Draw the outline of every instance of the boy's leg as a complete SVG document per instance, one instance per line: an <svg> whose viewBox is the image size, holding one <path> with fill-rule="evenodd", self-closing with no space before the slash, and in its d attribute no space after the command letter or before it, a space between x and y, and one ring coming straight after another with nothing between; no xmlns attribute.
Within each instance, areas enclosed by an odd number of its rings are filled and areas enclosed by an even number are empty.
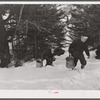
<svg viewBox="0 0 100 100"><path fill-rule="evenodd" d="M76 67L78 60L78 58L74 58L74 63Z"/></svg>
<svg viewBox="0 0 100 100"><path fill-rule="evenodd" d="M73 70L76 66L78 61L78 58L74 58L74 61L75 67L71 69Z"/></svg>
<svg viewBox="0 0 100 100"><path fill-rule="evenodd" d="M81 69L83 69L87 63L83 54L81 54L79 58L81 65Z"/></svg>
<svg viewBox="0 0 100 100"><path fill-rule="evenodd" d="M51 65L51 67L53 62L51 58L47 58L49 59L46 59L46 65L44 66L50 65Z"/></svg>

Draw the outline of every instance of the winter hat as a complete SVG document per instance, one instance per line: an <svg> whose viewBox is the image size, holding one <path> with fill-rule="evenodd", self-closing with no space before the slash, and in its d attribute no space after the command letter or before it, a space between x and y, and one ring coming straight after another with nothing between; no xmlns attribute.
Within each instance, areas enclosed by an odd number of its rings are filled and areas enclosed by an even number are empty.
<svg viewBox="0 0 100 100"><path fill-rule="evenodd" d="M81 35L81 37L85 38L83 39L88 39L88 36L86 35Z"/></svg>

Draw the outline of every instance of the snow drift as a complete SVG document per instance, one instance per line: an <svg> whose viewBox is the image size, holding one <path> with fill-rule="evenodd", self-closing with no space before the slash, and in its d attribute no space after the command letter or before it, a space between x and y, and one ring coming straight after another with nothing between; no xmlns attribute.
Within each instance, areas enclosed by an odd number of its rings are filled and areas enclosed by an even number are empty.
<svg viewBox="0 0 100 100"><path fill-rule="evenodd" d="M65 58L69 55L68 54L66 51L65 54L60 56L56 56L56 60L53 67L51 66L44 67L40 68L36 68L36 63L35 61L31 62L28 62L23 65L23 66L15 68L14 66L10 67L11 68L6 68L0 69L0 89L5 90L5 89L8 90L99 90L100 88L100 60L95 59L95 52L93 51L91 51L91 55L90 59L87 59L87 64L85 68L86 69L81 70L79 61L77 67L76 66L75 70L71 70L66 68L66 62ZM45 60L44 63L45 65Z"/></svg>

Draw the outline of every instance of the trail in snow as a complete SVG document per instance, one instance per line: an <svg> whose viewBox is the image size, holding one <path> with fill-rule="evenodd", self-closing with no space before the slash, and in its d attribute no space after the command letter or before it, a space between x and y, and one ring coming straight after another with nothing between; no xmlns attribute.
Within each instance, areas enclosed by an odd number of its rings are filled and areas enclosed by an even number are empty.
<svg viewBox="0 0 100 100"><path fill-rule="evenodd" d="M86 69L81 70L80 66L81 66L79 62L76 68L76 70L71 70L66 68L66 61L65 59L68 55L68 53L65 53L64 55L57 57L56 61L54 63L54 67L49 66L41 68L36 68L36 66L35 62L29 62L25 63L22 67L19 67L15 68L15 67L0 69L0 89L15 89L13 90L19 89L24 90L22 89L33 90L99 90L100 88L100 66L100 60L95 59L95 53L93 50L91 53L91 58L89 59L86 58L88 63L87 64L85 68Z"/></svg>

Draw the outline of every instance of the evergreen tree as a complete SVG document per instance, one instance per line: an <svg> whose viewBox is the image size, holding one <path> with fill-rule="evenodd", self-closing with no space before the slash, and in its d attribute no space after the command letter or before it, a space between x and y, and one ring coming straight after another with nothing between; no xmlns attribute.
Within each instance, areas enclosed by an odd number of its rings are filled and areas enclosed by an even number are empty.
<svg viewBox="0 0 100 100"><path fill-rule="evenodd" d="M30 57L33 53L33 57L35 57L35 59L36 59L41 57L41 53L46 49L52 48L51 47L52 45L58 47L62 48L65 40L64 35L65 37L65 32L64 34L63 29L64 25L62 24L61 24L60 20L63 16L62 17L63 13L61 10L57 10L57 6L55 5L24 5L24 8L22 13L21 20L22 22L21 23L26 23L22 25L22 24L19 25L19 31L22 32L24 38L22 38L21 42L23 41L23 45L25 45L23 49L27 49L26 50L26 54L25 52L26 56L25 54L23 57L27 56L25 57L29 56ZM20 35L18 31L18 35L16 34L18 37L22 35L21 34ZM22 49L21 47L19 50L16 49L17 51L21 52L21 50L20 49ZM27 27L27 31L26 33L26 28L24 27ZM21 43L19 44L22 46ZM27 24L26 22L27 20ZM27 51L28 49L28 53ZM22 30L24 31L21 31Z"/></svg>
<svg viewBox="0 0 100 100"><path fill-rule="evenodd" d="M6 40L10 37L11 37L10 42L13 46L13 54L16 61L17 62L19 63L21 60L26 59L30 60L32 58L36 58L34 59L40 58L43 51L52 47L52 45L55 47L60 47L60 48L64 47L65 36L65 32L63 30L64 26L61 22L60 19L64 18L63 17L64 12L60 9L57 9L57 5L51 4L41 4L37 5L1 5L0 7L2 11L1 11L0 15L4 14L5 15L8 10L8 17L4 20L2 20L2 16L0 20L2 28L1 36L0 37L4 37L5 39L0 40L1 41L0 43L3 44L1 43L5 42L5 45L4 45L0 45L1 46L4 46L4 48L2 47L0 48L4 50L5 47L9 47L7 46L8 40ZM8 36L3 36L5 34ZM9 53L9 49L7 49L8 51ZM4 27L5 25L5 29Z"/></svg>
<svg viewBox="0 0 100 100"><path fill-rule="evenodd" d="M86 5L88 4L84 5L73 5L72 9L70 10L71 18L68 22L67 20L67 28L70 29L70 35L74 36L73 35L77 37L84 34L84 35L88 35L89 36L89 40L88 43L93 46L93 45L98 44L100 43L100 27L99 22L100 24L100 17L99 19L100 13L100 5L91 5L93 4L89 5L90 4Z"/></svg>

